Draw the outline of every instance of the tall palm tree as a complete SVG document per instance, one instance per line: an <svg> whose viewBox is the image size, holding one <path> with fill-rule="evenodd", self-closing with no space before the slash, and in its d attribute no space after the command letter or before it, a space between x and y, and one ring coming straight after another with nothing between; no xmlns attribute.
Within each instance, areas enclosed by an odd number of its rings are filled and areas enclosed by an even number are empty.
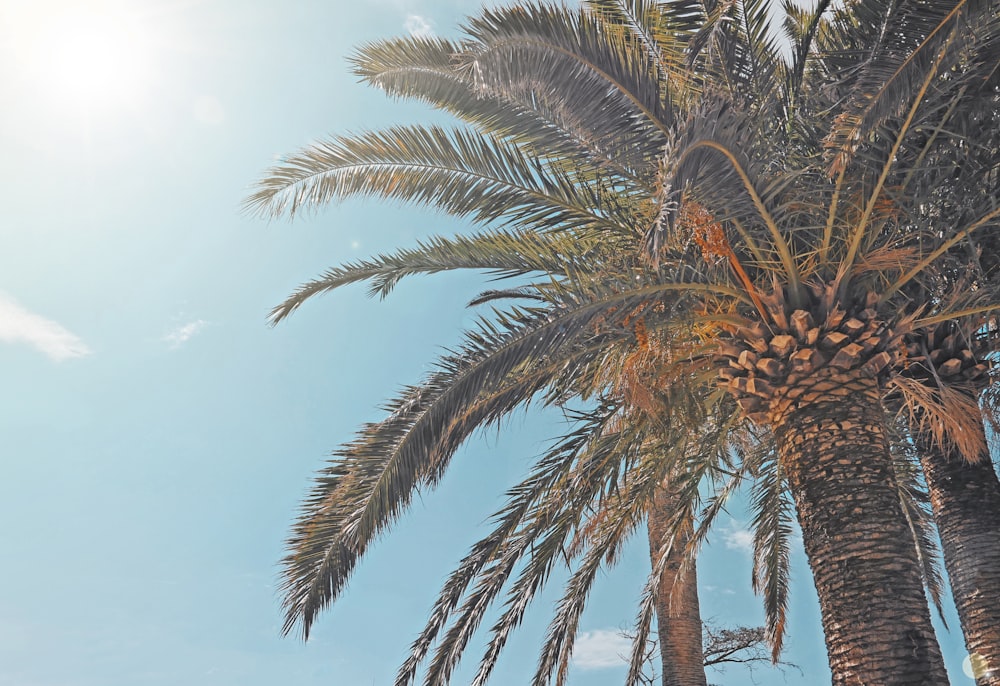
<svg viewBox="0 0 1000 686"><path fill-rule="evenodd" d="M889 292L871 300L877 306L898 290L905 290L912 301L961 311L962 288L985 289L986 275L959 268L965 256L957 262L944 260L932 270L929 261L942 257L945 249L976 247L973 231L996 219L997 161L995 141L977 147L979 165L968 164L969 117L996 116L995 41L988 24L996 15L995 7L984 8L985 28L974 27L976 9L960 4L943 11L918 49L931 64L923 68L920 96L897 116L899 132L886 138L887 154L875 186L903 182L882 198L894 211L909 201L904 227L927 227L933 235L948 234L939 228L950 220L970 228L936 244L935 249L912 248L917 266L906 271L901 282L888 280ZM996 576L1000 571L995 545L989 545L997 535L996 475L988 461L981 465L963 465L961 461L945 462L940 452L925 438L923 460L937 517L942 524L946 556L970 651L980 663L979 683L997 683L997 592ZM888 379L886 385L907 396L921 425L929 414L935 415L927 428L950 434L956 444L975 446L964 451L972 461L982 455L984 444L977 408L965 392L984 376L983 354L988 352L995 325L991 318L964 323L927 321L922 330L908 335L907 355L900 360L906 370ZM835 207L850 171L847 165L856 131L865 117L877 118L884 105L876 98L856 113L846 107L828 140L839 153L832 170L840 175L829 203L828 236L835 220ZM899 57L890 83L880 86L879 97L890 91L893 79L901 82L921 55ZM863 220L878 220L878 191L857 212ZM845 35L856 29L856 17L842 14L830 30ZM842 365L868 344L861 333L852 352L842 348L833 354L832 366L840 356ZM753 390L754 381L737 378L733 382L740 391ZM916 163L934 158L931 164L907 164L894 158L908 152ZM838 270L831 285L844 292L843 274ZM923 378L915 386L912 366L924 368ZM774 397L765 380L764 396L774 411ZM745 393L745 402L755 410L763 404ZM847 252L858 248L864 239L859 232ZM977 486L963 495L962 486L972 481ZM910 151L904 133L909 129L914 145ZM820 247L821 258L829 244L825 235ZM941 90L932 96L925 92L931 84ZM975 506L985 507L987 511L971 517ZM898 37L902 24L897 24L894 31L884 35ZM980 197L970 203L970 186ZM861 77L847 80L866 84L864 70ZM947 78L955 88L940 87ZM851 326L865 326L863 316ZM901 199L914 190L914 198Z"/></svg>
<svg viewBox="0 0 1000 686"><path fill-rule="evenodd" d="M922 440L919 444L920 461L925 474L940 535L949 579L977 686L997 685L1000 680L1000 619L996 601L996 590L1000 585L1000 485L992 462L988 455L980 454L978 462L969 462L960 454L943 450L933 443Z"/></svg>
<svg viewBox="0 0 1000 686"><path fill-rule="evenodd" d="M927 483L943 547L945 561L968 652L972 657L977 684L1000 684L1000 483L990 458L978 398L989 381L989 345L977 345L974 337L955 343L969 333L947 322L909 338L907 368L897 381L903 384L916 377L925 400L920 407L908 407L917 430L913 437ZM945 124L926 134L927 141L920 154L935 161L908 180L913 192L897 202L910 202L923 220L941 226L963 223L976 213L995 209L1000 159L1000 82L995 68L996 38L987 27L968 27L963 49L966 56L951 65L951 71L962 85L940 100ZM937 272L934 283L917 297L933 300L998 279L996 232L982 232L970 235L952 249L959 255L954 269ZM943 431L956 416L961 418L961 430ZM889 403L896 406L901 398L890 386ZM990 320L979 336L995 332L996 323ZM991 403L985 403L988 414L996 416ZM996 14L996 3L987 6ZM977 75L967 79L966 71ZM957 439L948 441L947 432Z"/></svg>
<svg viewBox="0 0 1000 686"><path fill-rule="evenodd" d="M696 561L691 553L695 532L695 516L685 498L683 462L680 469L668 471L659 487L653 492L647 514L647 531L651 562L658 574L655 610L661 667L660 673L663 686L707 686L703 642L703 631L697 585ZM673 400L663 386L662 371L669 362L669 345L655 334L651 336L638 324L636 332L636 349L605 373L610 387L625 408L632 410L623 420L635 425L647 422L655 427L664 416L668 416ZM687 513L683 519L674 519L678 512ZM603 510L597 516L605 519L609 513ZM650 452L656 454L656 444L650 446ZM670 456L664 456L664 463L670 463Z"/></svg>
<svg viewBox="0 0 1000 686"><path fill-rule="evenodd" d="M382 46L369 46L359 62L361 73L392 92L430 98L437 104L473 120L498 117L508 113L494 103L481 103L481 93L470 98L470 88L464 85L450 64L453 48L437 46L417 41L412 43L401 42ZM677 546L671 543L666 531L666 516L662 513L653 526L657 541L651 540L651 554L656 562L654 550L664 549L665 570L660 579L663 588L658 595L660 615L658 626L665 649L661 653L665 665L664 674L665 683L696 684L705 680L701 657L701 637L693 562L687 561L691 571L676 579L676 583L687 591L671 601L675 570L681 563L685 546L683 539ZM543 109L533 113L525 107L519 112L516 94L502 98L502 104L520 118L514 123L502 120L490 123L500 134L513 129L522 139L532 136L553 146L552 134L569 142L580 133ZM457 254L451 253L438 263L439 267L471 266L503 268L507 263L491 261L497 246L493 246L484 254L479 255L471 262L453 262ZM611 3L602 8L593 7L602 13L607 24L616 20L622 27L628 23L629 15ZM396 261L401 274L412 267L416 271L435 270L435 265L412 260L417 256L411 253ZM333 287L330 281L308 285L297 295L308 297L317 288ZM552 271L558 259L544 264L530 264L527 269ZM408 92L414 74L419 74L422 91ZM673 613L685 620L667 621L670 606L674 608ZM522 253L529 256L538 249L530 244ZM525 116L534 118L534 130L525 123ZM517 247L512 242L499 248L509 250ZM434 91L446 85L441 96ZM565 255L568 246L564 245L560 249ZM436 80L435 88L425 88ZM577 152L583 149L577 141Z"/></svg>
<svg viewBox="0 0 1000 686"><path fill-rule="evenodd" d="M663 565L656 605L657 629L660 649L662 686L680 686L685 683L694 686L708 686L704 666L704 650L702 642L702 624L697 584L697 572L694 562L689 563L686 571L684 551L690 542L686 527L679 536L671 537L669 513L679 509L671 495L668 479L661 491L655 494L648 515L648 533L651 560L655 561L665 542L673 543L673 549ZM694 526L693 520L685 526Z"/></svg>
<svg viewBox="0 0 1000 686"><path fill-rule="evenodd" d="M996 223L1000 211L986 206L943 228L923 208L949 199L900 203L948 145L949 103L962 101L970 83L989 75L993 46L973 41L971 25L989 33L998 21L987 5L850 5L831 20L788 8L795 60L787 67L766 35L766 13L760 4L630 3L632 25L611 30L601 13L532 6L485 12L469 22L463 44L414 40L371 46L359 59L361 74L395 95L418 95L468 121L477 133L411 127L321 144L275 168L249 203L274 214L356 193L423 201L481 222L505 222L512 230L447 241L333 271L296 292L274 315L283 318L313 294L369 278L384 293L407 273L463 267L494 269L509 276L544 271L554 279L516 292L538 302L497 312L423 384L403 393L386 420L366 428L322 476L292 539L286 578L288 629L300 620L307 631L318 610L334 598L367 545L405 506L414 487L436 482L455 448L473 428L496 419L537 394L556 404L575 396L603 398L584 442L531 477L531 496L515 491L494 536L476 548L452 579L399 679L404 684L457 608L459 612L431 661L429 681L443 683L489 602L504 587L529 537L550 551L513 582L508 610L496 627L481 678L587 506L597 500L616 517L604 517L586 546L545 648L538 679L567 662L582 594L599 566L646 511L668 465L690 465L689 451L672 449L668 460L627 458L658 434L682 443L692 433L631 428L605 432L620 409L606 393L605 365L646 329L668 341L663 378L690 392L715 431L744 417L775 436L774 494L790 488L820 600L833 680L838 683L946 683L921 584L920 564L899 499L880 396L889 385L919 406L925 384L906 376L912 340L945 323L966 335L973 358L991 345L987 316L999 302L990 283L955 291L956 247ZM566 508L538 501L538 490L592 463L593 449L604 461ZM711 470L711 459L680 469L689 485ZM653 606L648 593L638 622L647 629ZM671 520L679 532L687 514L678 511ZM684 411L673 402L664 421ZM427 71L414 80L413 64Z"/></svg>

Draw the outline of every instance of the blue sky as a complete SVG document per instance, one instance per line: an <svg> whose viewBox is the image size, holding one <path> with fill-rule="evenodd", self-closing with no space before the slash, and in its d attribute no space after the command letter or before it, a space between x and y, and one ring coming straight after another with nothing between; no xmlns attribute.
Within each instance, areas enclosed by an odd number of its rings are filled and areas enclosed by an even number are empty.
<svg viewBox="0 0 1000 686"><path fill-rule="evenodd" d="M422 107L392 102L355 82L344 57L360 42L411 31L447 33L479 4L457 0L371 0L359 2L248 0L0 0L0 147L0 185L5 217L0 224L0 533L0 686L388 684L447 573L485 528L504 490L564 427L556 413L517 415L502 429L467 444L439 491L425 495L362 564L343 599L321 619L309 644L279 636L280 612L275 583L282 541L312 474L400 385L417 381L473 317L463 306L484 280L476 275L434 277L406 282L385 302L370 301L360 286L317 300L274 330L265 325L266 312L300 282L337 263L469 228L428 211L351 202L293 222L264 222L238 212L250 185L276 158L322 136L429 118ZM618 682L616 632L631 621L648 565L641 535L618 567L606 573L585 616L571 684L589 686ZM751 592L746 513L735 506L699 562L703 614L723 624L759 624L763 612ZM796 549L787 657L803 671L756 671L757 684L814 684L829 680L811 579L800 547ZM558 588L556 578L499 664L494 684L525 683ZM954 684L973 683L963 672L961 639L953 613L939 634ZM734 669L710 679L726 685L747 684L746 673ZM481 637L454 682L468 681Z"/></svg>

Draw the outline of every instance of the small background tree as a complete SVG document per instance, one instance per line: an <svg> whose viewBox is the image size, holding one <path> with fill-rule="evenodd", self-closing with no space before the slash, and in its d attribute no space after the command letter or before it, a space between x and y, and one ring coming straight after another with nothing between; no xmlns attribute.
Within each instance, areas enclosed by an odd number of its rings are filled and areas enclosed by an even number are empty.
<svg viewBox="0 0 1000 686"><path fill-rule="evenodd" d="M753 682L754 670L765 666L783 671L791 669L802 671L796 664L781 660L772 663L770 648L767 641L765 627L738 626L734 628L722 627L711 620L703 620L703 639L704 665L711 668L718 673L724 673L728 665L736 664L745 666ZM660 663L658 641L654 638L647 638L644 668L639 682L645 686L660 686L660 675L656 668ZM632 642L634 635L624 628L620 634ZM657 632L651 632L650 636L655 636Z"/></svg>

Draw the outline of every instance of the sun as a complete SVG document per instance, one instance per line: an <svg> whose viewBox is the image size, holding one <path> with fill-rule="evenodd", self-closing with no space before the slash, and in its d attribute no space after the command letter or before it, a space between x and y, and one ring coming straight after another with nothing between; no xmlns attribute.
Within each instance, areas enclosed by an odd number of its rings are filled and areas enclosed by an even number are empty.
<svg viewBox="0 0 1000 686"><path fill-rule="evenodd" d="M62 107L90 113L107 113L114 110L138 106L151 88L154 72L154 40L149 28L140 16L123 4L92 2L81 3L71 2L62 6L44 3L37 9L25 9L19 18L24 28L17 52L17 64L36 89Z"/></svg>

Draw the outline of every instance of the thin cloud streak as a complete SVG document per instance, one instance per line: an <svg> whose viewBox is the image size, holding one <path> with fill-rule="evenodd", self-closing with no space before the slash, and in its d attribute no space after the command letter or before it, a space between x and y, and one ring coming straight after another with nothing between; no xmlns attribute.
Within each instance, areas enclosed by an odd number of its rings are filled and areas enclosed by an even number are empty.
<svg viewBox="0 0 1000 686"><path fill-rule="evenodd" d="M572 662L575 667L584 670L593 670L620 667L627 664L627 656L631 654L632 643L630 639L624 636L618 630L601 629L597 630L582 632L576 640L574 648Z"/></svg>
<svg viewBox="0 0 1000 686"><path fill-rule="evenodd" d="M166 334L162 339L168 344L171 349L175 349L184 344L201 331L209 322L199 319L179 326Z"/></svg>
<svg viewBox="0 0 1000 686"><path fill-rule="evenodd" d="M0 341L7 343L26 343L48 356L51 360L58 361L82 357L92 353L91 349L77 336L55 321L28 310L7 294L0 292Z"/></svg>

